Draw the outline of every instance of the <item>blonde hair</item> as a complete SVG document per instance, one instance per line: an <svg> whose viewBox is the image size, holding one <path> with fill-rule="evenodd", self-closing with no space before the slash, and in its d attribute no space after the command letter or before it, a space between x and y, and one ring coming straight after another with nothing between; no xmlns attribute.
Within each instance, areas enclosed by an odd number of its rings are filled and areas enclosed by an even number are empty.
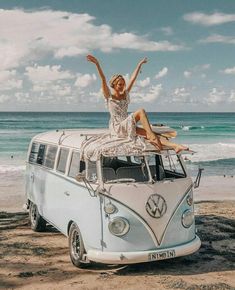
<svg viewBox="0 0 235 290"><path fill-rule="evenodd" d="M124 80L124 77L123 76L119 74L116 74L112 76L109 82L111 88L114 88L114 86L118 81L120 78Z"/></svg>

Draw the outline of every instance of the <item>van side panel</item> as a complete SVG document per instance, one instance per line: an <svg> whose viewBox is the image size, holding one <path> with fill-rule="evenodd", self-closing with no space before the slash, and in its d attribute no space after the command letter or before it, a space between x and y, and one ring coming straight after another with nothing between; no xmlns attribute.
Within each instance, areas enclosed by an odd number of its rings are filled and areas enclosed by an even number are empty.
<svg viewBox="0 0 235 290"><path fill-rule="evenodd" d="M71 221L75 222L79 226L85 246L86 250L90 249L100 249L101 241L101 207L100 198L96 196L94 197L89 194L88 190L84 186L80 186L75 180L73 181L66 177L47 169L29 164L27 172L27 179L30 179L30 175L34 175L33 185L28 186L27 194L28 198L37 205L40 214L44 218L66 236L68 235L68 226ZM90 222L91 220L96 222Z"/></svg>

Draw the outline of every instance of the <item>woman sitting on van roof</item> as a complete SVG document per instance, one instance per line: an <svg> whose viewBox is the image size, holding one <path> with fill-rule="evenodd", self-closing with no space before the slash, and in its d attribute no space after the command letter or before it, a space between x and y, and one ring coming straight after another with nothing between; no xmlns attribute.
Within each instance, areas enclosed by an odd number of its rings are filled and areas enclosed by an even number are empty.
<svg viewBox="0 0 235 290"><path fill-rule="evenodd" d="M163 149L162 148L162 144L173 149L178 153L183 150L188 150L188 147L179 144L173 143L169 141L165 138L157 136L152 130L149 122L148 118L144 109L140 109L135 112L128 115L128 104L130 103L130 99L129 94L136 80L141 68L144 63L147 63L147 58L142 59L138 64L131 77L129 82L127 86L123 76L118 74L113 75L109 82L110 86L113 90L113 93L111 93L106 81L106 79L98 60L92 55L87 55L87 60L90 62L95 64L102 82L102 89L104 96L106 99L108 108L111 116L109 124L110 133L112 137L125 138L132 139L138 135L144 137L159 150ZM136 127L136 125L139 120L143 127L143 128Z"/></svg>

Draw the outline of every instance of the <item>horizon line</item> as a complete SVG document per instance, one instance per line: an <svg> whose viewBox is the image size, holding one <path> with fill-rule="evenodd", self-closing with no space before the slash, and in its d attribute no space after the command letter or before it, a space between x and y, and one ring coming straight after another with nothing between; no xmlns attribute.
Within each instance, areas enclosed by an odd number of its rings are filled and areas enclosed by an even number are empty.
<svg viewBox="0 0 235 290"><path fill-rule="evenodd" d="M106 113L110 114L109 113L108 111L0 111L0 113ZM198 111L162 111L147 111L147 113L235 113L235 111L202 111L204 112ZM132 113L131 111L127 113Z"/></svg>

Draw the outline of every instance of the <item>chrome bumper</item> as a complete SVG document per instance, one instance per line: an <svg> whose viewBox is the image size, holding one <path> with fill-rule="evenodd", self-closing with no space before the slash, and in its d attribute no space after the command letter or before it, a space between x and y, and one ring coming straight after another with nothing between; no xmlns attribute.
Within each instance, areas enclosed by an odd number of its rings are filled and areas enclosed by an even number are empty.
<svg viewBox="0 0 235 290"><path fill-rule="evenodd" d="M91 261L110 264L110 263L115 264L128 264L145 262L149 262L166 259L173 258L171 255L163 254L166 253L175 252L174 257L185 256L193 253L197 251L201 246L201 242L198 236L196 236L195 239L188 243L178 246L169 248L161 249L154 249L149 251L127 252L104 252L97 250L92 249L87 252L86 258ZM149 259L153 254L156 258L154 259Z"/></svg>

